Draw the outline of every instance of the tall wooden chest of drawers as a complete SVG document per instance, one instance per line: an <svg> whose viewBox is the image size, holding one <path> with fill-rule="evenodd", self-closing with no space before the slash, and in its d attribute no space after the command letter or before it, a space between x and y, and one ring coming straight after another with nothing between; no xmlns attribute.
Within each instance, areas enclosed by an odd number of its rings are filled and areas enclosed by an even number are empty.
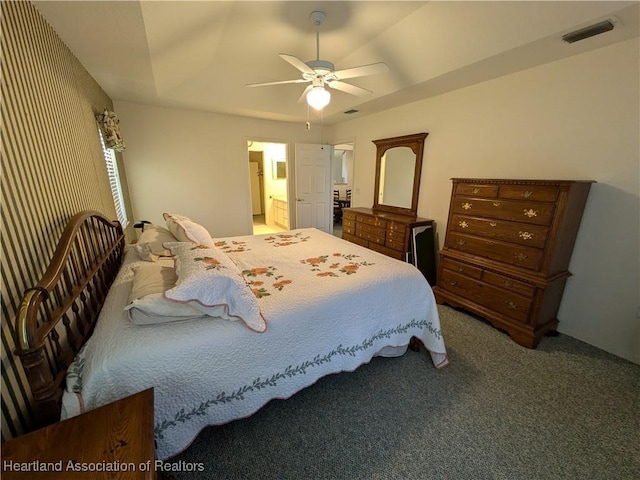
<svg viewBox="0 0 640 480"><path fill-rule="evenodd" d="M370 249L394 258L405 261L412 251L412 235L415 229L422 227L429 227L429 241L425 242L422 251L417 250L416 254L420 256L422 261L411 262L418 266L431 285L436 285L435 256L435 236L433 230L434 224L433 220L418 217L408 216L374 210L369 208L355 207L343 209L342 232L342 238Z"/></svg>
<svg viewBox="0 0 640 480"><path fill-rule="evenodd" d="M438 302L464 308L490 321L493 325L506 331L517 343L534 349L543 335L555 331L558 323L557 314L567 278L571 275L568 266L591 183L587 181L454 179L444 248L440 252L437 287L433 290Z"/></svg>

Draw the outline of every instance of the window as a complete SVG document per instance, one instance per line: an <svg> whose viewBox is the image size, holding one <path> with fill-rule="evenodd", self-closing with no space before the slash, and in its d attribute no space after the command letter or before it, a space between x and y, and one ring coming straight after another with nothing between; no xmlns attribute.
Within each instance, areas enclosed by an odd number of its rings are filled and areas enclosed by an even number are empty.
<svg viewBox="0 0 640 480"><path fill-rule="evenodd" d="M106 148L104 141L102 130L98 126L98 131L102 148L106 163L110 186L114 201L117 217L124 229L127 226L128 222L118 171L117 163L114 151L111 149Z"/></svg>

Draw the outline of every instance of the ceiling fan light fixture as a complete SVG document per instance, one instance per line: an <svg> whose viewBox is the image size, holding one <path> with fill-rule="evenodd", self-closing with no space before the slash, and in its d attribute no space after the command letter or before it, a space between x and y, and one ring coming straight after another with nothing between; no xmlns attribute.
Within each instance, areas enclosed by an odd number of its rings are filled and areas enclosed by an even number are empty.
<svg viewBox="0 0 640 480"><path fill-rule="evenodd" d="M329 104L331 95L323 86L315 86L307 93L307 97L306 97L308 105L317 110L321 110L327 105Z"/></svg>

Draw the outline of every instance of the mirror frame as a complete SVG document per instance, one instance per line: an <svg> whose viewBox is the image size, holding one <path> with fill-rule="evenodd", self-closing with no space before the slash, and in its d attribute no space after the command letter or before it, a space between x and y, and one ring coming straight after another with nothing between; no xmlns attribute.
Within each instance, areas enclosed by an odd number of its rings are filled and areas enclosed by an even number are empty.
<svg viewBox="0 0 640 480"><path fill-rule="evenodd" d="M377 146L375 186L373 210L376 210L410 216L417 216L417 208L420 185L423 156L424 142L429 133L421 133L376 140L371 141ZM413 189L411 207L409 208L387 205L378 203L380 183L380 174L382 158L386 151L395 147L407 147L411 149L416 156L413 184Z"/></svg>

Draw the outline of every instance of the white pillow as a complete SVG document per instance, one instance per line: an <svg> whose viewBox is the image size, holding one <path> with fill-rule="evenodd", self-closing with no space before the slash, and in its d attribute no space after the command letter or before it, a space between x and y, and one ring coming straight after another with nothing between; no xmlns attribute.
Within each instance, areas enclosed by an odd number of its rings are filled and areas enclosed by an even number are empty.
<svg viewBox="0 0 640 480"><path fill-rule="evenodd" d="M189 305L168 300L163 295L165 291L175 286L176 277L174 268L157 265L142 265L133 269L134 275L128 304L125 308L129 318L134 324L143 325L207 318L205 314ZM227 320L225 308L219 308L217 313Z"/></svg>
<svg viewBox="0 0 640 480"><path fill-rule="evenodd" d="M155 262L160 257L172 256L170 252L162 246L166 242L173 242L177 241L176 237L168 230L162 227L153 224L149 224L144 226L144 230L140 235L134 248L137 253L142 260Z"/></svg>
<svg viewBox="0 0 640 480"><path fill-rule="evenodd" d="M180 215L168 213L163 213L163 216L167 224L168 229L179 242L190 242L211 247L213 247L214 243L209 233L204 227L188 218Z"/></svg>
<svg viewBox="0 0 640 480"><path fill-rule="evenodd" d="M249 329L259 332L264 332L267 326L265 320L262 316L256 297L245 281L240 270L226 254L215 247L209 247L184 243L169 243L165 245L171 252L175 258L176 266L177 282L175 287L165 292L165 298L180 302L187 302L196 309L206 314L215 315L220 307L224 307L228 317L239 319L245 323Z"/></svg>

